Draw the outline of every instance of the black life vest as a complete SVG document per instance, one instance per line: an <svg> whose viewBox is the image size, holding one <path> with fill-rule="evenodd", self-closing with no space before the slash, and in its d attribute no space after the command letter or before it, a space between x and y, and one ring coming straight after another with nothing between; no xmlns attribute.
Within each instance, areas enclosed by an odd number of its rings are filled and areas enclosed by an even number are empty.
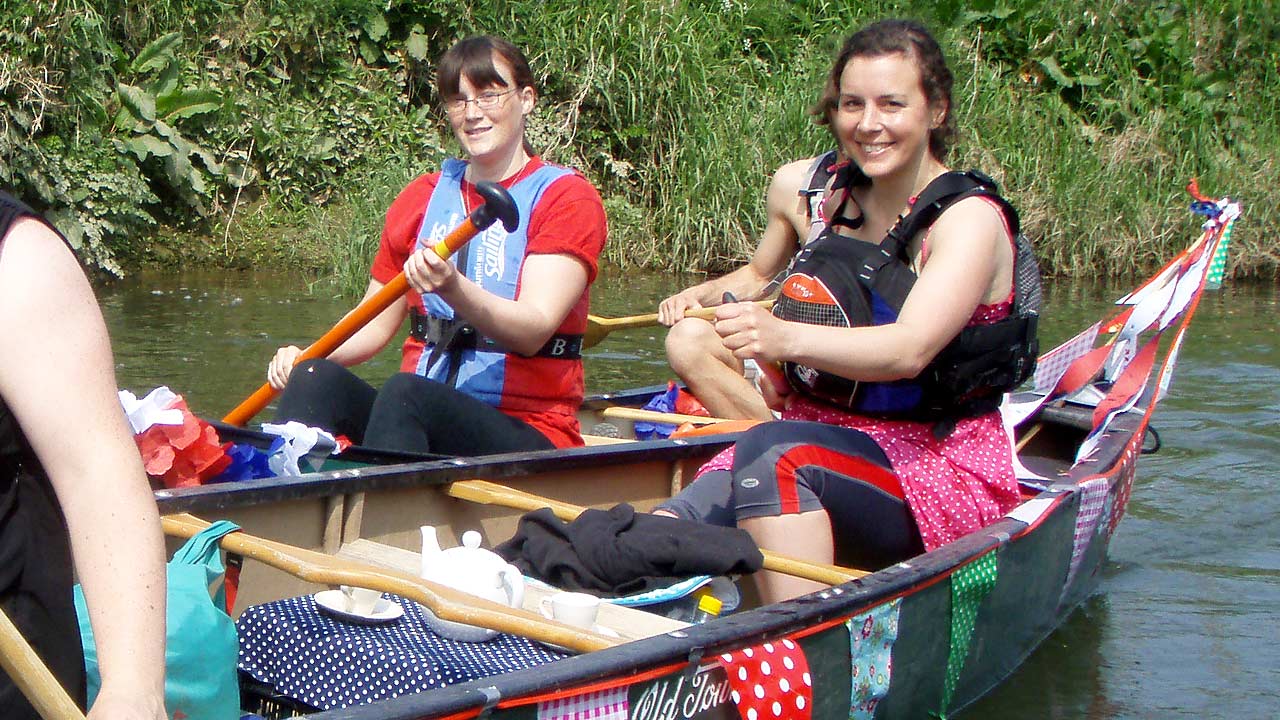
<svg viewBox="0 0 1280 720"><path fill-rule="evenodd" d="M1030 242L1021 234L1019 218L1013 207L998 194L997 183L976 170L947 172L928 184L909 213L900 219L878 245L827 231L799 252L772 312L781 319L837 327L893 324L917 278L906 254L910 239L930 226L947 207L972 195L990 198L1000 205L1015 239L1014 296L1010 317L990 324L965 327L915 378L886 382L859 382L792 362L783 363L790 385L804 393L865 415L889 418L936 421L941 435L948 434L956 419L984 414L998 408L1003 394L1019 385L1033 372L1038 351L1037 324L1041 300L1040 273Z"/></svg>

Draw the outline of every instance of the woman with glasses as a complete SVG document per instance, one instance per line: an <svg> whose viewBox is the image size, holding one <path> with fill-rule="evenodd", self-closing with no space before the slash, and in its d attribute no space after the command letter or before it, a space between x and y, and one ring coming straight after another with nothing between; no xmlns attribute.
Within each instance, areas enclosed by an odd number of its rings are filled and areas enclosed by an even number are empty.
<svg viewBox="0 0 1280 720"><path fill-rule="evenodd" d="M815 115L828 126L849 163L833 177L823 215L828 229L802 249L785 280L773 314L749 303L730 303L717 310L715 330L732 356L782 369L765 384L765 398L784 418L749 429L733 449L704 466L697 480L657 512L744 528L765 548L818 562L839 561L875 569L940 546L995 521L1020 502L1010 444L998 412L1001 396L1024 379L1034 364L1039 281L1031 251L1017 233L1017 215L983 174L950 172L944 163L953 132L950 73L935 39L917 23L889 19L850 35L835 61ZM761 596L769 602L819 589L815 583L773 573L758 573Z"/></svg>
<svg viewBox="0 0 1280 720"><path fill-rule="evenodd" d="M296 345L279 349L268 368L269 383L283 389L276 420L295 420L343 435L357 443L385 449L467 456L581 445L576 412L584 394L581 342L587 319L588 292L606 236L606 218L599 195L581 173L542 161L525 139L526 122L537 101L531 68L521 51L507 41L488 35L459 40L439 61L435 82L448 121L466 159L447 159L440 170L417 178L400 193L388 211L366 298L403 270L412 290L326 358L293 365L301 351ZM510 192L519 210L519 227L509 234L497 223L479 235L447 262L430 249L482 202L475 185L483 181L498 182ZM408 317L412 329L403 346L401 370L378 391L345 368L371 358L390 342Z"/></svg>

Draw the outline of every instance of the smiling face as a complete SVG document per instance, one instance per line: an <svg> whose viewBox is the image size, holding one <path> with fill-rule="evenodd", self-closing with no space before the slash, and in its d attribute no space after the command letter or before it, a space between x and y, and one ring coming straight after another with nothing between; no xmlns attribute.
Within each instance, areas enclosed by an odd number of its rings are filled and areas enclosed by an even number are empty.
<svg viewBox="0 0 1280 720"><path fill-rule="evenodd" d="M942 124L948 108L931 105L922 85L920 69L914 58L906 53L896 52L884 55L852 57L845 65L839 81L835 108L829 116L832 128L844 152L871 178L890 177L900 172L915 172L928 152L931 131Z"/></svg>
<svg viewBox="0 0 1280 720"><path fill-rule="evenodd" d="M455 136L474 164L497 168L499 179L508 175L507 169L514 166L513 172L521 167L528 158L523 149L525 117L532 111L536 97L531 86L517 87L514 70L505 59L494 52L492 59L493 68L502 80L477 87L465 73L459 77L458 94L446 98L446 103L451 100L468 100L459 111L448 111L448 118ZM498 96L492 107L484 108L474 99Z"/></svg>

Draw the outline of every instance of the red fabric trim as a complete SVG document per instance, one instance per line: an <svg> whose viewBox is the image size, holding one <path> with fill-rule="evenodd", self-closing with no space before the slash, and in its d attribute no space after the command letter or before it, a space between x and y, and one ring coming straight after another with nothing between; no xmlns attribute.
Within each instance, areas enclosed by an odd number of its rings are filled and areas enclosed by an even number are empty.
<svg viewBox="0 0 1280 720"><path fill-rule="evenodd" d="M856 477L899 499L906 500L899 478L893 473L860 456L850 455L813 445L801 445L784 452L775 465L775 470L782 514L796 513L800 512L796 474L801 467L817 465Z"/></svg>

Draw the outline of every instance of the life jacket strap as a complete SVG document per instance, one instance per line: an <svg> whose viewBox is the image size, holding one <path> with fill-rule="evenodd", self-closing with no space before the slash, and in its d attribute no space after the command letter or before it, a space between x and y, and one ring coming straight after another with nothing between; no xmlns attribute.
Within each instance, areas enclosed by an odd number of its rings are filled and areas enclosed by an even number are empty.
<svg viewBox="0 0 1280 720"><path fill-rule="evenodd" d="M416 339L434 346L433 353L457 350L479 350L489 352L509 352L498 342L481 334L471 324L459 320L442 318L426 314L415 309L410 312L410 335ZM554 334L533 356L567 360L577 360L581 358L583 334Z"/></svg>

